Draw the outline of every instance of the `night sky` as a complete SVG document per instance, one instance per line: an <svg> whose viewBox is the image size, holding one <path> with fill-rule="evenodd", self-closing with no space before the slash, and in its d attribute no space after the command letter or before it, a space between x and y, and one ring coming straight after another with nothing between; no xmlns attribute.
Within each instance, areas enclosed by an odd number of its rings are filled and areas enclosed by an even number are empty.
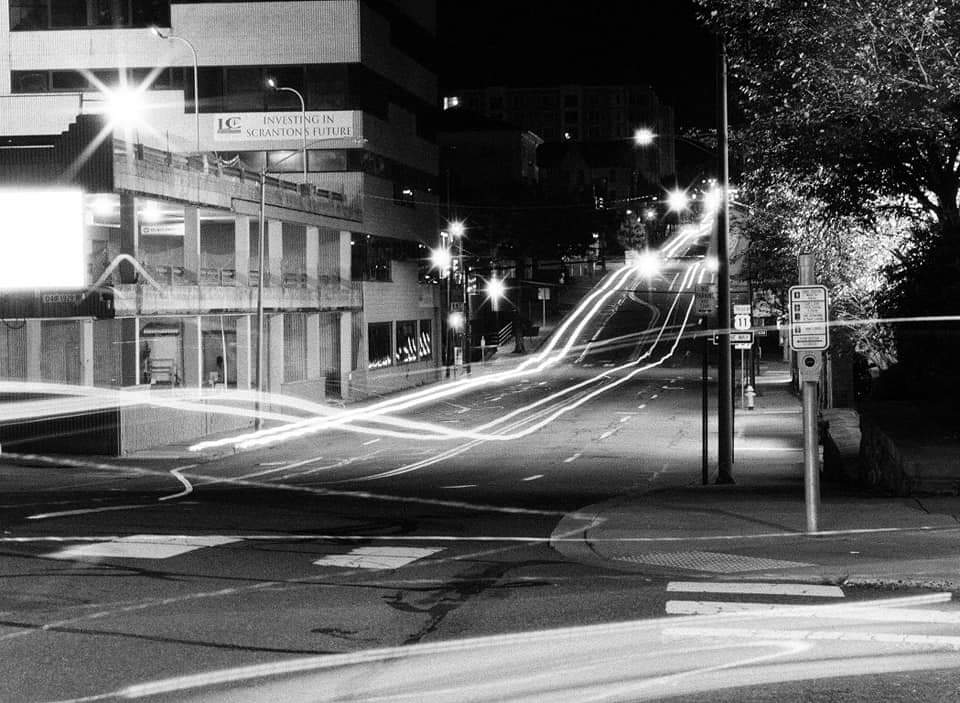
<svg viewBox="0 0 960 703"><path fill-rule="evenodd" d="M568 83L602 84L641 83L651 84L662 101L675 106L678 127L711 126L714 120L715 59L712 36L697 23L693 0L605 0L571 3L552 0L438 0L441 92L454 88L490 85L528 85Z"/></svg>

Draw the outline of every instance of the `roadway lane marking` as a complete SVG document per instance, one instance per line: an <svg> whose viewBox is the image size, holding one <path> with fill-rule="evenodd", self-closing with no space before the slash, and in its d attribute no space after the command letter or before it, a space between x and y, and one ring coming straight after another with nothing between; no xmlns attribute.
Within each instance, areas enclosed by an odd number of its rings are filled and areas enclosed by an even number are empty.
<svg viewBox="0 0 960 703"><path fill-rule="evenodd" d="M526 482L531 481L533 481L541 478L545 475L541 474L536 474L538 475L534 475L521 479Z"/></svg>
<svg viewBox="0 0 960 703"><path fill-rule="evenodd" d="M744 582L680 582L668 582L667 588L668 592L772 595L822 597L841 598L845 597L842 588L837 586L804 584Z"/></svg>
<svg viewBox="0 0 960 703"><path fill-rule="evenodd" d="M641 410L646 408L646 404L642 404L637 406L639 410L640 409Z"/></svg>
<svg viewBox="0 0 960 703"><path fill-rule="evenodd" d="M444 486L441 488L448 489L461 489L472 488L477 487L477 484L462 484L460 485L454 485Z"/></svg>
<svg viewBox="0 0 960 703"><path fill-rule="evenodd" d="M95 513L158 507L153 504L130 504L124 505L94 508L89 508L55 512L34 514L26 517L27 520L41 520L53 518L64 517Z"/></svg>
<svg viewBox="0 0 960 703"><path fill-rule="evenodd" d="M99 542L71 546L46 556L54 559L77 560L102 558L165 559L202 548L218 546L240 541L236 538L220 536L145 535L133 535Z"/></svg>
<svg viewBox="0 0 960 703"><path fill-rule="evenodd" d="M378 442L381 441L381 438L376 438L362 443L364 447Z"/></svg>
<svg viewBox="0 0 960 703"><path fill-rule="evenodd" d="M630 416L626 416L621 418L620 419L620 423L622 424L630 421L631 417Z"/></svg>
<svg viewBox="0 0 960 703"><path fill-rule="evenodd" d="M608 438L614 434L616 430L611 430L602 434L599 439L603 440L604 439Z"/></svg>
<svg viewBox="0 0 960 703"><path fill-rule="evenodd" d="M571 463L577 459L581 456L582 456L582 452L578 452L563 460L565 464L566 463Z"/></svg>
<svg viewBox="0 0 960 703"><path fill-rule="evenodd" d="M650 396L651 401L652 400L658 398L659 394L654 394Z"/></svg>
<svg viewBox="0 0 960 703"><path fill-rule="evenodd" d="M313 562L313 565L374 570L396 569L441 551L443 548L384 547L359 547L346 554L338 554L328 555Z"/></svg>

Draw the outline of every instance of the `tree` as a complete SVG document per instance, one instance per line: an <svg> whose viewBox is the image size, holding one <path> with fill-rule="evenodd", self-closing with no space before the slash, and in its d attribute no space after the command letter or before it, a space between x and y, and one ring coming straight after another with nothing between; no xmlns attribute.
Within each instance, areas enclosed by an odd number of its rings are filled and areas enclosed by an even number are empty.
<svg viewBox="0 0 960 703"><path fill-rule="evenodd" d="M925 325L923 315L955 315L960 292L960 3L955 0L850 0L698 0L703 20L725 38L734 82L739 83L747 125L743 134L744 170L757 182L773 183L779 174L788 176L794 193L820 209L820 219L828 223L831 217L870 236L860 242L862 253L876 250L876 233L888 225L893 214L904 236L885 271L889 294L861 295L861 318L875 308L879 316L912 318L910 323L895 328L901 373L914 377L904 388L938 387L960 380L955 360L960 352L960 326L941 319Z"/></svg>
<svg viewBox="0 0 960 703"><path fill-rule="evenodd" d="M890 327L878 322L878 302L888 287L884 273L899 260L908 227L896 217L876 217L867 223L856 217L826 215L824 204L802 193L802 184L782 172L771 182L756 182L749 177L738 197L750 200L750 217L742 219L744 236L750 241L744 256L743 276L750 281L754 290L770 290L783 296L787 286L797 282L797 256L802 253L816 253L816 279L829 288L834 314L837 320L846 323L835 339L885 369L896 357Z"/></svg>
<svg viewBox="0 0 960 703"><path fill-rule="evenodd" d="M960 188L960 4L950 0L753 0L699 0L705 21L724 35L729 51L731 72L740 86L749 123L749 168L760 171L770 167L785 169L804 180L809 191L835 212L870 217L876 210L876 202L903 205L905 196L932 215L937 225L930 231L955 241L960 237L960 211L957 199Z"/></svg>

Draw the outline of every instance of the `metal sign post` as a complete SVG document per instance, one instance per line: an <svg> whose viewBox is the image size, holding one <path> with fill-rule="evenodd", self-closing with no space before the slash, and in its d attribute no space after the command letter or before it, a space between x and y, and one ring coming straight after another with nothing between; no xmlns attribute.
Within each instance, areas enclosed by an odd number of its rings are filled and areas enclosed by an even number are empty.
<svg viewBox="0 0 960 703"><path fill-rule="evenodd" d="M809 255L800 255L800 285L789 288L790 340L791 348L798 353L798 366L802 389L802 402L806 527L808 533L817 533L820 497L819 478L819 457L817 427L817 398L823 360L822 351L829 347L828 306L827 289L823 286L813 285L813 257Z"/></svg>

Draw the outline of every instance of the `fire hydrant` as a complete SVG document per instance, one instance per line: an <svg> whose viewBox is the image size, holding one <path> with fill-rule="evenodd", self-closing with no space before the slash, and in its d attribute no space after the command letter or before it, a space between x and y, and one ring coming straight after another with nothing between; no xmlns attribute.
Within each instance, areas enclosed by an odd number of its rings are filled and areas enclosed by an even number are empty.
<svg viewBox="0 0 960 703"><path fill-rule="evenodd" d="M744 395L745 395L746 409L751 410L755 409L755 403L756 393L752 385L748 385L746 388Z"/></svg>

